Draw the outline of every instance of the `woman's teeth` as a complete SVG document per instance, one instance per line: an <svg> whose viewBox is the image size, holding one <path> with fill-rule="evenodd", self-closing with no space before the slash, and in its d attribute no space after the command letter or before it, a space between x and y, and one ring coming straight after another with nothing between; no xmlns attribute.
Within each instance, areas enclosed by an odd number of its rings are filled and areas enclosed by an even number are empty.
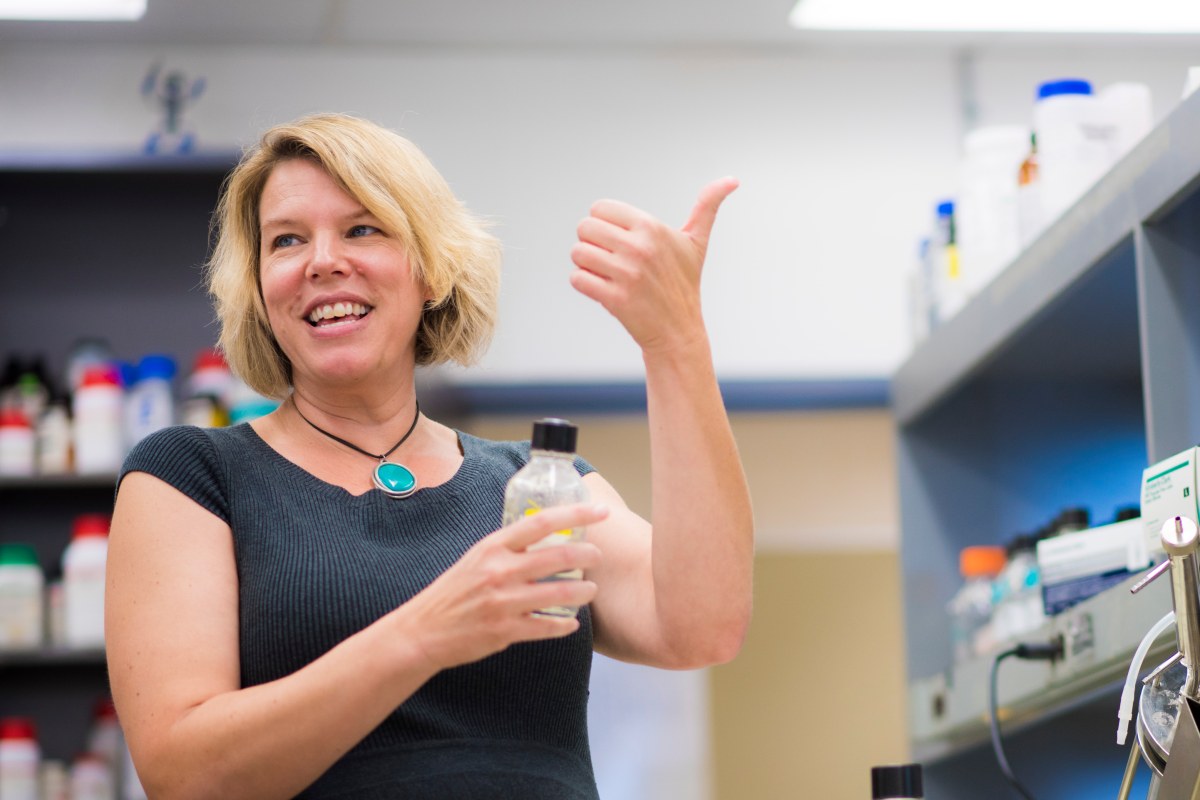
<svg viewBox="0 0 1200 800"><path fill-rule="evenodd" d="M349 316L362 317L368 312L369 307L363 304L347 302L338 302L333 304L327 304L313 309L308 316L310 323L316 325L323 321Z"/></svg>

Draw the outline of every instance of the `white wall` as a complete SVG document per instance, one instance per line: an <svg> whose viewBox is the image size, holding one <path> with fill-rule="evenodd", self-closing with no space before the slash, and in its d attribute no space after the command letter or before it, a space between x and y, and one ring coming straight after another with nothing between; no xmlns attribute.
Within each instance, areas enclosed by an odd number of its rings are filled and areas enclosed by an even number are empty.
<svg viewBox="0 0 1200 800"><path fill-rule="evenodd" d="M935 199L953 193L961 127L954 55L944 50L588 50L304 50L229 48L138 49L20 45L0 48L0 150L137 148L158 117L138 94L143 73L154 59L207 79L208 90L189 116L205 147L249 145L264 126L316 110L358 113L398 129L424 148L470 207L496 221L507 252L501 327L475 381L635 379L640 375L640 358L617 324L566 285L574 226L595 198L613 195L681 224L699 188L709 179L734 173L744 184L721 212L705 277L706 309L721 377L784 379L887 375L907 350L903 281ZM1151 83L1159 117L1177 101L1191 55L1179 51L1093 52L983 51L975 67L980 122L1027 122L1035 83L1071 73L1106 83L1130 78Z"/></svg>

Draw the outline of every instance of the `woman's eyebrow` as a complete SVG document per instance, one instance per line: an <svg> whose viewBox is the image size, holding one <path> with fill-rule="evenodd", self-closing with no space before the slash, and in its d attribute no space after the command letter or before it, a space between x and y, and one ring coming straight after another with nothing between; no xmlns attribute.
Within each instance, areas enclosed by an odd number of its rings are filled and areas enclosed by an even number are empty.
<svg viewBox="0 0 1200 800"><path fill-rule="evenodd" d="M274 227L293 227L300 224L298 221L289 217L272 217L264 220L260 222L260 230L265 230ZM364 219L375 219L375 215L368 210L364 208L363 209L350 213L342 217L342 220L348 222Z"/></svg>

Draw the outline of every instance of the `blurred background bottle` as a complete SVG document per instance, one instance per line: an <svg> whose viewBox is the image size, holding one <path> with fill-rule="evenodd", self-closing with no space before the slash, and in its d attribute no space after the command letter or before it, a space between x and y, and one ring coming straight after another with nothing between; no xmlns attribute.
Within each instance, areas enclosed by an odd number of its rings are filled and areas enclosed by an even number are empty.
<svg viewBox="0 0 1200 800"><path fill-rule="evenodd" d="M963 584L948 605L954 661L961 662L988 651L992 640L990 629L994 607L994 592L993 583L1006 565L1006 552L1002 546L972 546L961 550L959 566Z"/></svg>

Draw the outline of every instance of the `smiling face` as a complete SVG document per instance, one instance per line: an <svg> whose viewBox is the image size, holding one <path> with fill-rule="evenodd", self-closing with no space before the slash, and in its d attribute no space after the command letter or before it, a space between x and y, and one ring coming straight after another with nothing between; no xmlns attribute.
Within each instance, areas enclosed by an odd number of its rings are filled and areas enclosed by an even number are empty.
<svg viewBox="0 0 1200 800"><path fill-rule="evenodd" d="M426 291L414 277L404 248L359 201L344 191L317 162L298 157L279 163L266 181L259 206L260 233L260 281L270 326L280 347L292 363L292 385L351 390L360 385L393 386L411 376L414 363L414 343Z"/></svg>

